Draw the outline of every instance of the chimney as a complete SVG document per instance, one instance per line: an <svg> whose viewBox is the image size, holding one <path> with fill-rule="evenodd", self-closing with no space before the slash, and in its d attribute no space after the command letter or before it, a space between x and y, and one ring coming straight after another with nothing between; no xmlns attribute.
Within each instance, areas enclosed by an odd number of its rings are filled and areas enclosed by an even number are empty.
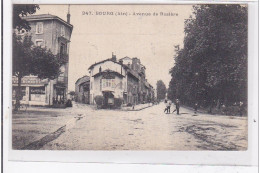
<svg viewBox="0 0 260 173"><path fill-rule="evenodd" d="M70 15L71 17L70 12L70 5L68 5L68 9L67 18L67 23L70 23Z"/></svg>
<svg viewBox="0 0 260 173"><path fill-rule="evenodd" d="M113 51L112 53L112 61L116 62L116 55L114 55Z"/></svg>

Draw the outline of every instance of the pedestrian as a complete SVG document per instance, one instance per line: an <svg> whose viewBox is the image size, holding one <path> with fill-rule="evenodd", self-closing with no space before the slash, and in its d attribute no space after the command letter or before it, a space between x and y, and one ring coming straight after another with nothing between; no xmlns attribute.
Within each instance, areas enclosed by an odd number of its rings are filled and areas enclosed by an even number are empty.
<svg viewBox="0 0 260 173"><path fill-rule="evenodd" d="M194 113L196 116L197 113L198 105L197 101L194 106Z"/></svg>
<svg viewBox="0 0 260 173"><path fill-rule="evenodd" d="M244 111L244 104L241 100L239 103L239 112L240 116L242 116Z"/></svg>
<svg viewBox="0 0 260 173"><path fill-rule="evenodd" d="M177 111L177 115L179 115L179 113L180 103L178 99L176 99L175 106L176 104L176 109L171 113L175 113L173 112Z"/></svg>
<svg viewBox="0 0 260 173"><path fill-rule="evenodd" d="M165 112L168 113L168 103L167 99L165 99L164 104L165 102L165 107L164 112L165 114ZM166 111L167 111L167 112L166 112Z"/></svg>
<svg viewBox="0 0 260 173"><path fill-rule="evenodd" d="M179 115L179 113L180 103L178 99L176 101L176 105L177 115Z"/></svg>
<svg viewBox="0 0 260 173"><path fill-rule="evenodd" d="M169 100L168 100L167 104L168 102L167 113L170 113L170 109L172 104L172 102L173 101Z"/></svg>

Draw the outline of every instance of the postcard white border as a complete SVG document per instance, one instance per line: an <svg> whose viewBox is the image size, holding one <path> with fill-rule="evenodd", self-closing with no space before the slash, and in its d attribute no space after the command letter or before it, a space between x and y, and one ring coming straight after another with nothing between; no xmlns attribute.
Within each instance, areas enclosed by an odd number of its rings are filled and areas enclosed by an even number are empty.
<svg viewBox="0 0 260 173"><path fill-rule="evenodd" d="M249 20L248 65L249 65L248 72L248 96L249 100L248 105L249 110L248 115L248 151L42 151L25 151L11 150L10 144L11 134L10 128L11 122L11 61L11 51L12 21L7 17L12 15L11 1L5 1L4 4L4 57L3 67L4 86L3 98L4 98L3 108L4 114L4 158L5 162L29 161L40 162L59 162L106 163L135 163L166 164L213 165L227 165L256 166L258 162L256 153L258 153L258 81L258 12L257 1L222 1L217 3L248 3L249 11ZM206 1L125 1L124 4L134 3L139 4L187 4L210 3ZM44 1L38 0L14 0L13 3L60 4L67 4L71 2L65 0L61 1L56 0L52 1L48 0ZM86 4L87 1L77 0L72 2L75 4ZM103 1L98 4L107 3L118 4L118 1L103 2ZM94 4L97 2L92 1L88 1L89 4Z"/></svg>

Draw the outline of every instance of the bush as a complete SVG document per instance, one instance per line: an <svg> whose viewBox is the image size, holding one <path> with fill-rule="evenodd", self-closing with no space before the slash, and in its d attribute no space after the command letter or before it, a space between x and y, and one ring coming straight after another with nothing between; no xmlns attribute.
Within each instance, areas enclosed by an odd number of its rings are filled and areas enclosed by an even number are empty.
<svg viewBox="0 0 260 173"><path fill-rule="evenodd" d="M66 107L72 107L72 103L70 99L68 99L66 103Z"/></svg>
<svg viewBox="0 0 260 173"><path fill-rule="evenodd" d="M98 107L101 107L103 105L104 101L104 97L100 95L97 96L96 95L94 99Z"/></svg>
<svg viewBox="0 0 260 173"><path fill-rule="evenodd" d="M120 108L123 102L123 99L121 98L114 98L114 104L115 108Z"/></svg>
<svg viewBox="0 0 260 173"><path fill-rule="evenodd" d="M128 102L127 107L131 107L132 105L133 104L129 103Z"/></svg>

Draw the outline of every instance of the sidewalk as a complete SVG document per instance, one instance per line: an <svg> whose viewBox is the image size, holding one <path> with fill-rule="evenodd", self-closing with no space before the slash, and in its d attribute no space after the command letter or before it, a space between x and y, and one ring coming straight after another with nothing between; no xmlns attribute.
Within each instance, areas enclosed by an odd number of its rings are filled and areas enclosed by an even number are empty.
<svg viewBox="0 0 260 173"><path fill-rule="evenodd" d="M121 107L121 110L126 111L139 111L152 106L154 105L151 103L147 103L145 104L139 104L134 106L134 108L133 110L133 106L127 107Z"/></svg>

